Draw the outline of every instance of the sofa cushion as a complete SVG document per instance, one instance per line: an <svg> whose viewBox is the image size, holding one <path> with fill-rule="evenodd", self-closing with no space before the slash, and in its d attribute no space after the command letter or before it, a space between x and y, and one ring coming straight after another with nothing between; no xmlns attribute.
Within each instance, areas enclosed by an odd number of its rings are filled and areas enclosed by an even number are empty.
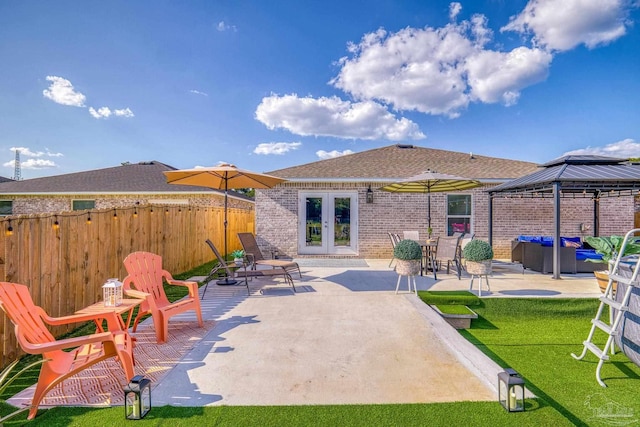
<svg viewBox="0 0 640 427"><path fill-rule="evenodd" d="M580 237L561 237L561 246L564 247L574 247L578 249L582 248L582 244L581 239Z"/></svg>
<svg viewBox="0 0 640 427"><path fill-rule="evenodd" d="M597 253L596 252L595 250L591 249L576 249L576 260L580 261L584 261L588 259L597 260L602 260L602 255Z"/></svg>

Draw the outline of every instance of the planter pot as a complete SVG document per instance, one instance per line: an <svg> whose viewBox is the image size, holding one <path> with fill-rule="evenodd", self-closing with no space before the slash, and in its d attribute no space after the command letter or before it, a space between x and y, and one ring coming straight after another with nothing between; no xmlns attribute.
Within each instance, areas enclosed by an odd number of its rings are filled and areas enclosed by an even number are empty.
<svg viewBox="0 0 640 427"><path fill-rule="evenodd" d="M478 315L472 310L468 307L465 306L469 313L467 314L450 314L441 312L436 305L430 305L433 309L443 317L450 325L456 329L465 329L470 328L472 319L478 319Z"/></svg>
<svg viewBox="0 0 640 427"><path fill-rule="evenodd" d="M237 258L233 260L235 261L234 262L236 266L240 267L242 266L244 261L243 260L242 258Z"/></svg>
<svg viewBox="0 0 640 427"><path fill-rule="evenodd" d="M602 293L604 293L608 284L609 278L608 271L604 270L602 271L594 271L594 276L595 276L600 289ZM617 286L617 282L614 281L612 284L613 295L615 296L615 294Z"/></svg>
<svg viewBox="0 0 640 427"><path fill-rule="evenodd" d="M397 259L396 264L395 270L399 275L408 276L414 276L420 273L421 264L420 260L401 260Z"/></svg>
<svg viewBox="0 0 640 427"><path fill-rule="evenodd" d="M478 261L473 261L465 260L465 268L467 272L472 275L486 275L491 274L492 270L492 260L487 260L476 262Z"/></svg>

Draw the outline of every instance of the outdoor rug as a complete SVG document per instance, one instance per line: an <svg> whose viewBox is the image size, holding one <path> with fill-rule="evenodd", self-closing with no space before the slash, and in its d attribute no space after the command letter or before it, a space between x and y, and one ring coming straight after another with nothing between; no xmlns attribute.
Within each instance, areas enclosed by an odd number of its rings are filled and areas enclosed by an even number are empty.
<svg viewBox="0 0 640 427"><path fill-rule="evenodd" d="M199 328L194 312L186 312L169 319L169 338L165 344L157 344L152 319L148 318L138 325L138 330L131 335L137 340L134 349L135 373L151 380L152 387L175 367L188 352L198 344L215 325L214 318L218 318L232 306L237 304L247 297L246 288L242 286L226 286L217 288L218 295L225 294L225 298L213 298L206 294L205 300L201 301L204 327ZM47 394L40 404L42 408L53 406L108 406L124 404L123 388L128 383L121 365L112 358L96 364L59 384ZM27 407L31 405L32 397L35 389L35 385L26 389L6 401L17 407Z"/></svg>

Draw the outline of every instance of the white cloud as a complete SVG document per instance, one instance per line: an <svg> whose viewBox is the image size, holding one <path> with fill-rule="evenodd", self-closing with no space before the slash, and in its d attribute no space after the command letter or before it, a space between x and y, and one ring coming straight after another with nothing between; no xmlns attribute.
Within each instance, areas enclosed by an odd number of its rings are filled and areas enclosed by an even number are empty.
<svg viewBox="0 0 640 427"><path fill-rule="evenodd" d="M20 151L21 157L41 157L45 156L50 157L60 157L64 155L61 153L54 153L46 149L46 151L33 151L27 147L12 147L8 150L13 151Z"/></svg>
<svg viewBox="0 0 640 427"><path fill-rule="evenodd" d="M455 20L458 15L462 9L462 7L461 3L457 2L451 2L449 6L449 16L450 20Z"/></svg>
<svg viewBox="0 0 640 427"><path fill-rule="evenodd" d="M48 89L43 90L43 96L59 104L70 106L83 107L86 99L85 95L76 91L70 81L61 77L53 76L47 76L45 80L52 82Z"/></svg>
<svg viewBox="0 0 640 427"><path fill-rule="evenodd" d="M340 58L341 71L330 83L360 100L376 100L402 111L416 111L428 114L458 117L470 102L503 103L510 106L517 100L522 89L545 79L552 59L550 54L541 50L519 47L509 52L503 52L487 49L486 45L492 40L493 34L484 15L475 14L471 19L437 28L426 27L422 29L406 28L394 33L388 33L383 29L364 35L358 44L348 44L350 56Z"/></svg>
<svg viewBox="0 0 640 427"><path fill-rule="evenodd" d="M129 108L123 109L116 109L112 111L109 107L102 107L97 110L92 107L89 107L89 112L93 117L97 119L108 118L112 115L114 115L117 117L124 117L129 118L134 116L133 112Z"/></svg>
<svg viewBox="0 0 640 427"><path fill-rule="evenodd" d="M538 49L530 49L523 46L506 53L486 50L468 58L466 66L468 71L468 81L471 98L486 103L492 103L501 102L508 106L516 103L521 89L546 79L552 58L551 53Z"/></svg>
<svg viewBox="0 0 640 427"><path fill-rule="evenodd" d="M112 113L110 109L107 107L102 107L97 110L96 111L93 107L89 107L89 112L93 117L97 119L110 117Z"/></svg>
<svg viewBox="0 0 640 427"><path fill-rule="evenodd" d="M320 150L317 151L316 154L320 159L327 159L334 158L355 153L351 150L346 149L348 150L341 151L335 150L330 151Z"/></svg>
<svg viewBox="0 0 640 427"><path fill-rule="evenodd" d="M533 44L550 50L565 51L582 44L590 48L609 43L624 35L629 24L627 18L631 8L638 7L638 3L627 0L530 0L523 11L518 15L511 18L510 22L501 29L501 31L514 31L524 34L533 34Z"/></svg>
<svg viewBox="0 0 640 427"><path fill-rule="evenodd" d="M570 155L599 155L618 158L640 158L640 143L636 142L632 139L624 139L624 140L609 144L602 147L586 147L588 148L574 150L564 153L563 156Z"/></svg>
<svg viewBox="0 0 640 427"><path fill-rule="evenodd" d="M193 89L188 91L190 92L190 93L207 97L210 96L207 93L203 92Z"/></svg>
<svg viewBox="0 0 640 427"><path fill-rule="evenodd" d="M261 155L269 155L273 154L278 155L282 155L290 151L298 149L303 143L297 142L288 143L286 142L272 142L270 143L261 143L254 149L253 153Z"/></svg>
<svg viewBox="0 0 640 427"><path fill-rule="evenodd" d="M76 91L70 81L61 77L53 76L47 76L46 80L52 82L48 89L43 90L43 96L59 104L85 108L86 95ZM135 116L130 108L112 110L108 107L102 107L96 110L95 108L89 106L88 111L95 119L108 118L113 114L118 117L130 118Z"/></svg>
<svg viewBox="0 0 640 427"><path fill-rule="evenodd" d="M234 25L230 25L224 22L225 21L221 21L217 24L216 29L221 32L227 31L231 31L235 32L237 31L237 27Z"/></svg>
<svg viewBox="0 0 640 427"><path fill-rule="evenodd" d="M123 117L128 118L134 117L134 113L128 108L124 108L126 109L115 109L114 112L115 116L119 117Z"/></svg>
<svg viewBox="0 0 640 427"><path fill-rule="evenodd" d="M25 161L20 162L21 169L44 169L57 167L54 161L50 160L40 159L34 159L32 158ZM15 160L11 160L11 161L4 163L3 166L8 167L15 168Z"/></svg>
<svg viewBox="0 0 640 427"><path fill-rule="evenodd" d="M294 134L306 136L328 136L347 139L363 139L367 140L386 139L396 141L411 139L422 139L426 136L420 131L417 124L405 118L398 119L381 105L371 101L353 103L348 101L344 101L336 97L322 97L317 99L310 97L301 98L294 94L281 96L273 95L263 98L256 110L256 118L270 129L285 129Z"/></svg>

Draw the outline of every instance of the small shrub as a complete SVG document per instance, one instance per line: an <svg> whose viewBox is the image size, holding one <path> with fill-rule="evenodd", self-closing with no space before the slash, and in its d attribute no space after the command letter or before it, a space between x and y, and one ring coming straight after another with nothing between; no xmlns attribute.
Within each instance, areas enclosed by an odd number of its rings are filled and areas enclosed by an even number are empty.
<svg viewBox="0 0 640 427"><path fill-rule="evenodd" d="M488 242L481 240L477 239L473 239L464 247L463 252L463 256L465 260L474 262L478 262L492 259L494 255L492 248Z"/></svg>
<svg viewBox="0 0 640 427"><path fill-rule="evenodd" d="M401 260L417 260L421 259L422 255L422 248L416 241L408 239L399 241L394 250L394 258Z"/></svg>

